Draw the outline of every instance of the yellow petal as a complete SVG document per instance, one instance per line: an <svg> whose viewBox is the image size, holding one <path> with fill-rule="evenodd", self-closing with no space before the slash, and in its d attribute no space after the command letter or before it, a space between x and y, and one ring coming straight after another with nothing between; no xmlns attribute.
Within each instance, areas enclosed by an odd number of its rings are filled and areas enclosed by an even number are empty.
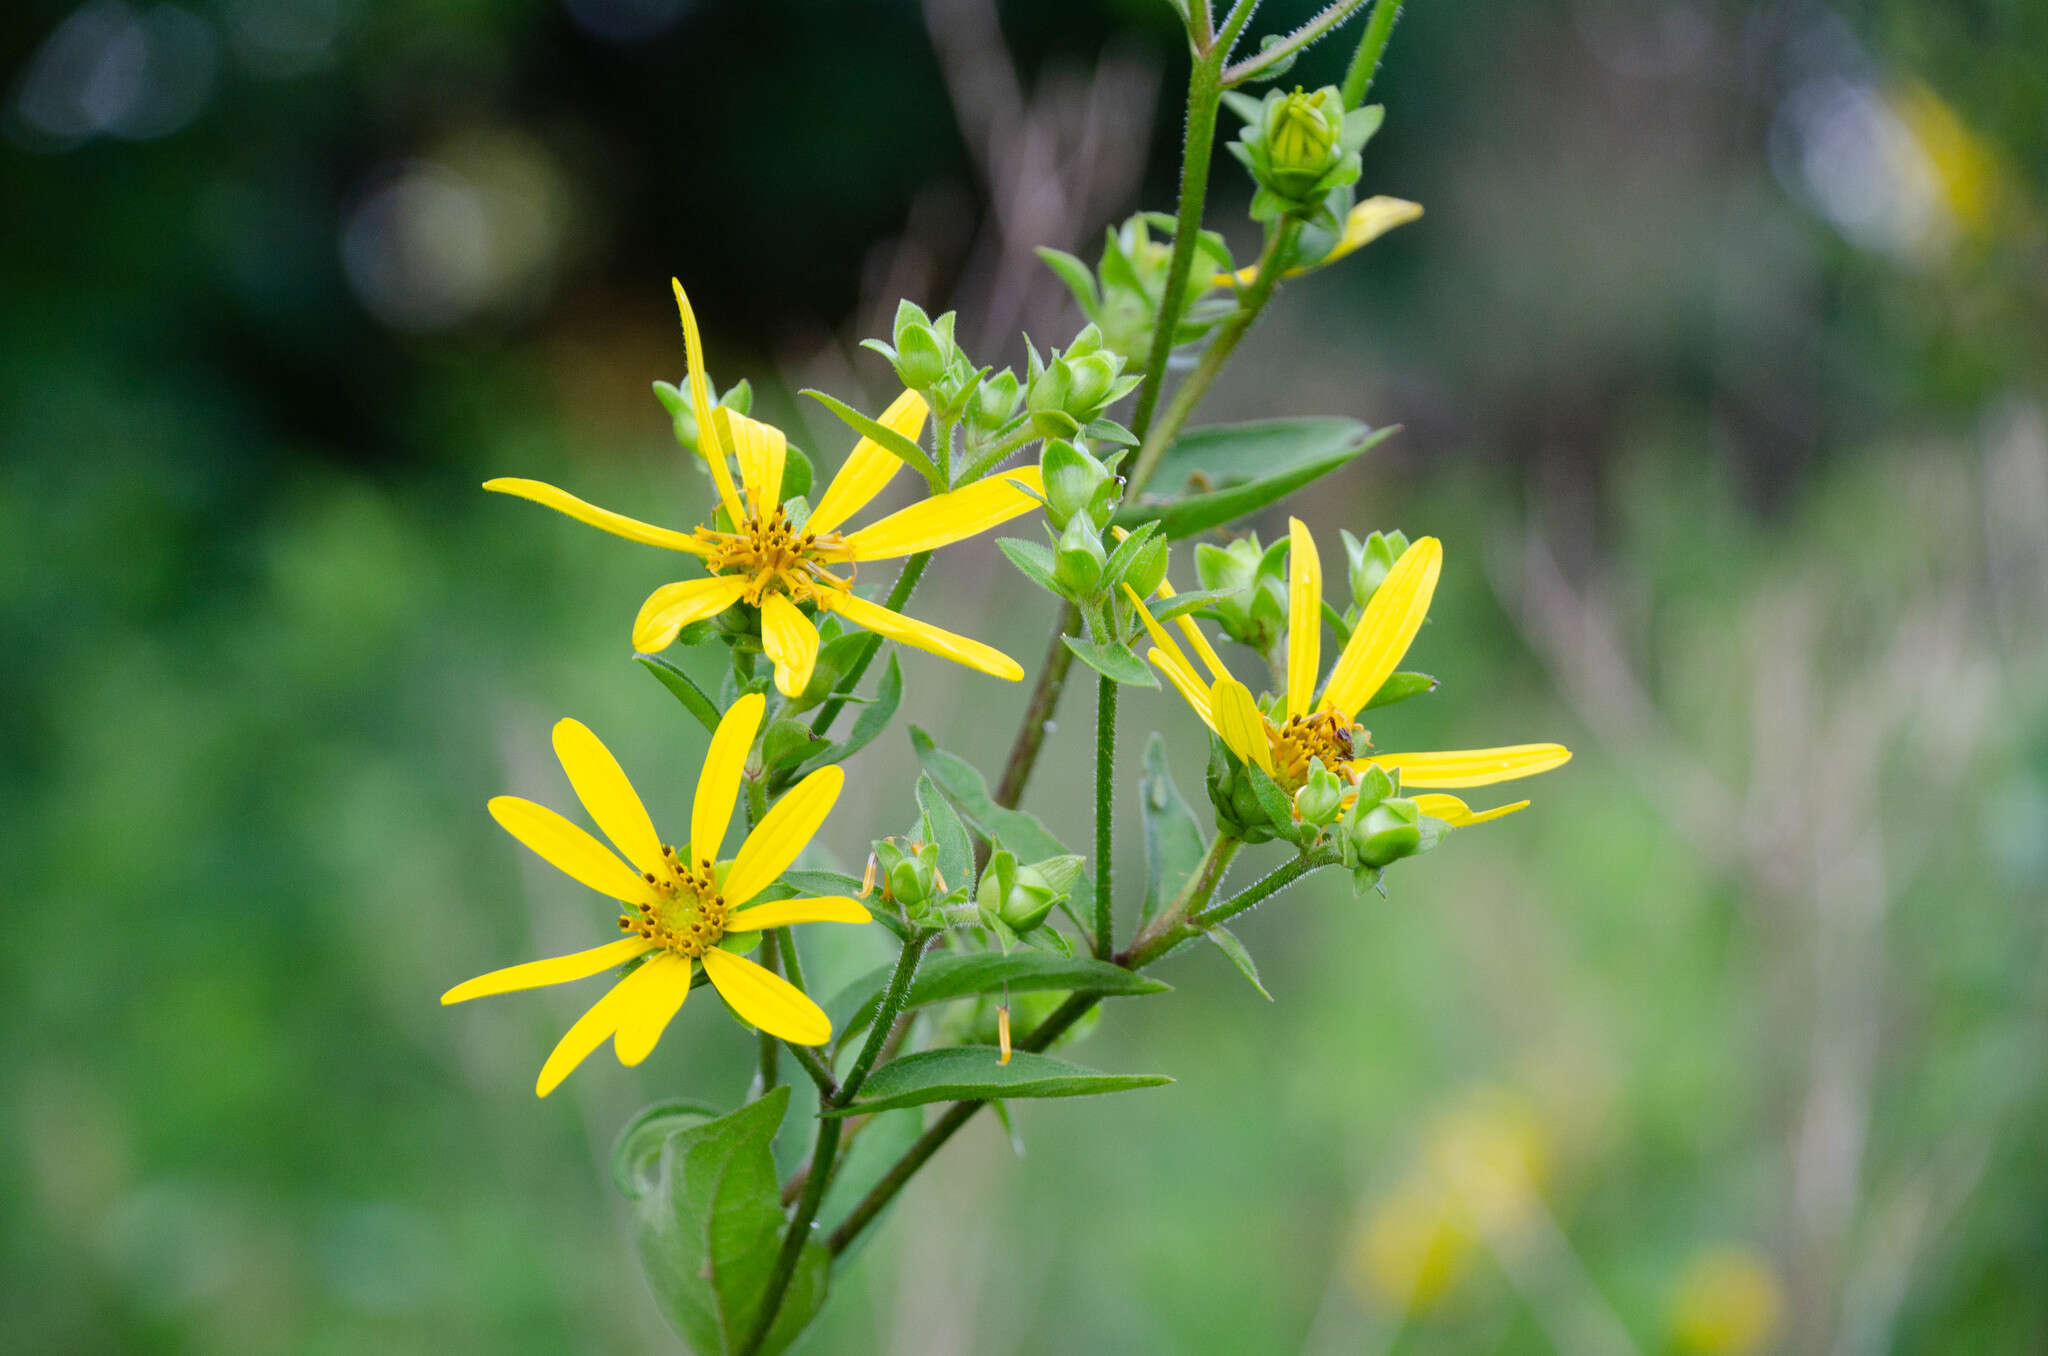
<svg viewBox="0 0 2048 1356"><path fill-rule="evenodd" d="M484 974L453 987L441 996L441 1004L449 1005L481 997L553 985L588 977L616 967L653 948L656 942L639 936L630 936L598 947L567 955L519 964Z"/></svg>
<svg viewBox="0 0 2048 1356"><path fill-rule="evenodd" d="M520 497L556 510L577 520L632 541L684 552L701 557L709 550L692 535L646 523L593 505L550 484L524 478L496 478L483 483L483 488L489 491Z"/></svg>
<svg viewBox="0 0 2048 1356"><path fill-rule="evenodd" d="M500 796L489 801L488 810L501 826L541 858L586 886L627 903L653 902L655 896L643 878L581 828L549 808L518 797Z"/></svg>
<svg viewBox="0 0 2048 1356"><path fill-rule="evenodd" d="M726 927L728 932L752 932L772 928L814 922L866 923L873 920L869 911L856 900L844 896L794 899L763 904L740 910L729 917Z"/></svg>
<svg viewBox="0 0 2048 1356"><path fill-rule="evenodd" d="M1340 238L1327 255L1315 264L1291 268L1283 274L1283 278L1294 278L1332 263L1367 244L1389 230L1417 219L1425 213L1420 204L1388 196L1380 195L1356 204L1347 216ZM1218 273L1211 278L1211 287L1251 285L1257 278L1257 268L1252 264L1233 273Z"/></svg>
<svg viewBox="0 0 2048 1356"><path fill-rule="evenodd" d="M1266 720L1247 687L1235 679L1227 676L1217 680L1212 687L1210 702L1214 728L1227 747L1242 760L1255 764L1270 776L1274 770L1270 746L1266 737Z"/></svg>
<svg viewBox="0 0 2048 1356"><path fill-rule="evenodd" d="M707 750L694 795L688 856L699 866L716 861L740 791L745 762L764 714L765 697L758 692L742 695L724 714Z"/></svg>
<svg viewBox="0 0 2048 1356"><path fill-rule="evenodd" d="M1179 671L1188 680L1196 681L1192 666L1185 654L1169 634L1152 616L1144 601L1130 584L1124 583L1123 588L1136 607L1139 617L1158 649ZM1162 583L1162 592L1168 597L1172 596Z"/></svg>
<svg viewBox="0 0 2048 1356"><path fill-rule="evenodd" d="M652 1052L665 1028L682 1007L690 992L693 968L689 958L673 953L666 953L647 962L636 975L650 971L654 972L634 988L626 1009L619 1017L614 1039L615 1054L623 1066L636 1067Z"/></svg>
<svg viewBox="0 0 2048 1356"><path fill-rule="evenodd" d="M701 339L694 312L678 279L671 279L685 333L688 380L693 412L699 431L699 449L710 469L722 503L736 527L745 517L726 462L726 450L720 439L713 419Z"/></svg>
<svg viewBox="0 0 2048 1356"><path fill-rule="evenodd" d="M1393 673L1425 620L1441 568L1442 552L1439 540L1426 536L1411 544L1376 590L1331 673L1321 704L1346 716L1355 716Z"/></svg>
<svg viewBox="0 0 2048 1356"><path fill-rule="evenodd" d="M1319 557L1307 527L1297 518L1290 518L1290 617L1288 637L1288 677L1287 710L1290 716L1304 716L1310 711L1320 666L1321 612L1321 570Z"/></svg>
<svg viewBox="0 0 2048 1356"><path fill-rule="evenodd" d="M904 463L874 440L864 436L850 453L804 526L806 531L822 534L831 532L875 498L885 488ZM913 442L919 438L930 408L921 394L907 389L891 404L878 421Z"/></svg>
<svg viewBox="0 0 2048 1356"><path fill-rule="evenodd" d="M831 1039L831 1021L819 1006L787 981L751 961L714 947L701 958L708 974L724 1000L744 1021L793 1044L822 1045Z"/></svg>
<svg viewBox="0 0 2048 1356"><path fill-rule="evenodd" d="M813 772L783 796L751 830L738 851L721 891L732 905L744 904L765 889L794 861L815 834L838 797L845 775L840 767L832 766Z"/></svg>
<svg viewBox="0 0 2048 1356"><path fill-rule="evenodd" d="M644 603L634 623L632 642L636 650L643 653L655 653L670 646L683 626L717 615L739 600L746 588L747 578L741 575L727 575L668 584L656 589Z"/></svg>
<svg viewBox="0 0 2048 1356"><path fill-rule="evenodd" d="M993 676L1013 681L1020 681L1024 672L1017 662L994 648L903 615L848 593L840 593L830 596L829 606L846 620L885 637L953 660Z"/></svg>
<svg viewBox="0 0 2048 1356"><path fill-rule="evenodd" d="M618 848L643 873L665 874L666 868L659 837L639 797L609 749L586 726L572 719L563 719L553 728L553 746L576 794L590 816Z"/></svg>
<svg viewBox="0 0 2048 1356"><path fill-rule="evenodd" d="M1390 772L1400 772L1402 787L1459 788L1479 786L1540 774L1569 762L1571 753L1557 744L1533 744L1473 750L1413 753L1371 754L1357 762L1375 764Z"/></svg>
<svg viewBox="0 0 2048 1356"><path fill-rule="evenodd" d="M811 679L820 644L820 636L815 626L784 593L771 593L764 597L761 610L761 630L763 649L775 666L775 683L783 695L794 698L800 696Z"/></svg>
<svg viewBox="0 0 2048 1356"><path fill-rule="evenodd" d="M1184 613L1174 619L1177 625L1210 672L1212 682L1230 674L1191 616ZM1157 593L1163 598L1172 598L1176 592L1163 577Z"/></svg>
<svg viewBox="0 0 2048 1356"><path fill-rule="evenodd" d="M1475 813L1460 798L1442 793L1423 793L1412 798L1422 814L1442 820L1454 827L1467 827L1500 818L1527 807L1532 802L1524 800Z"/></svg>
<svg viewBox="0 0 2048 1356"><path fill-rule="evenodd" d="M981 533L1037 507L1040 501L1020 486L1042 495L1042 483L1038 467L1025 467L988 476L959 489L924 500L845 537L850 558L859 561L886 559L932 549Z"/></svg>
<svg viewBox="0 0 2048 1356"><path fill-rule="evenodd" d="M780 489L786 457L787 441L782 430L722 406L712 416L719 421L721 440L731 448L738 464L749 507L756 518L765 520L780 502Z"/></svg>
<svg viewBox="0 0 2048 1356"><path fill-rule="evenodd" d="M629 1015L648 986L660 982L661 971L650 974L651 966L643 965L615 985L575 1022L547 1058L536 1082L536 1095L546 1097L593 1051L616 1031L621 1021Z"/></svg>

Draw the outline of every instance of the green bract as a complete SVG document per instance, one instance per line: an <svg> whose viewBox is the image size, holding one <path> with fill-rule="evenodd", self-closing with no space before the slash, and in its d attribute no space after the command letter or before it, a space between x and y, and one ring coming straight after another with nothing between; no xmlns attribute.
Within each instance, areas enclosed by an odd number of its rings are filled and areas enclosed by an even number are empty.
<svg viewBox="0 0 2048 1356"><path fill-rule="evenodd" d="M1381 124L1384 109L1376 105L1346 112L1341 92L1333 85L1312 92L1271 90L1260 100L1233 94L1224 97L1245 122L1238 140L1229 144L1230 151L1250 171L1258 187L1250 211L1255 220L1269 220L1288 215L1333 228L1349 206L1348 191L1361 175L1360 151ZM1331 202L1333 194L1347 196L1341 204Z"/></svg>

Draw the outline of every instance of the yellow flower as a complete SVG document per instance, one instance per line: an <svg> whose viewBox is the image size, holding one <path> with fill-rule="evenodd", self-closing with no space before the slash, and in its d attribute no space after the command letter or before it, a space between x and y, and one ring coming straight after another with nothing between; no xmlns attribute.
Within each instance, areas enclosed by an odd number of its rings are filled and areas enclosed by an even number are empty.
<svg viewBox="0 0 2048 1356"><path fill-rule="evenodd" d="M442 996L443 1004L585 978L644 957L571 1027L543 1065L535 1090L543 1098L609 1036L622 1065L635 1066L647 1056L690 992L697 964L738 1016L784 1041L815 1046L831 1039L830 1019L813 1001L783 978L727 948L762 930L807 922L869 922L872 916L855 900L843 897L804 898L749 905L793 862L818 829L841 791L843 771L831 766L812 773L777 802L746 837L730 863L717 860L740 787L743 766L765 711L765 697L751 692L733 704L715 732L696 788L687 847L682 853L660 841L644 806L609 750L581 723L566 718L553 729L556 754L586 810L632 867L571 821L539 804L506 795L489 801L490 814L514 837L566 875L627 905L618 923L627 936L594 949L497 970L454 987Z"/></svg>
<svg viewBox="0 0 2048 1356"><path fill-rule="evenodd" d="M1286 694L1268 710L1226 669L1193 620L1184 614L1175 623L1210 673L1206 683L1175 640L1126 585L1155 644L1148 656L1235 756L1262 769L1291 794L1305 783L1311 758L1351 781L1373 764L1398 777L1403 788L1468 788L1534 775L1567 763L1571 753L1557 744L1533 744L1470 750L1404 753L1370 752L1370 734L1356 726L1356 717L1400 663L1426 617L1441 566L1441 543L1429 536L1412 543L1379 586L1317 696L1322 624L1321 562L1304 523L1290 519L1290 605ZM1451 794L1415 796L1421 812L1459 828L1523 809L1527 800L1476 813ZM1171 586L1161 583L1160 595L1171 597Z"/></svg>
<svg viewBox="0 0 2048 1356"><path fill-rule="evenodd" d="M1381 194L1356 204L1347 215L1341 234L1328 253L1315 263L1293 267L1282 274L1283 278L1294 278L1331 264L1357 250L1391 229L1420 218L1425 212L1420 204ZM1211 278L1210 287L1248 287L1258 279L1257 265L1248 265L1234 273L1217 273Z"/></svg>
<svg viewBox="0 0 2048 1356"><path fill-rule="evenodd" d="M1743 1356L1764 1349L1776 1334L1783 1306L1783 1291L1772 1268L1757 1255L1741 1248L1720 1247L1701 1252L1687 1263L1670 1302L1672 1336L1674 1349L1697 1356Z"/></svg>
<svg viewBox="0 0 2048 1356"><path fill-rule="evenodd" d="M634 624L633 645L643 653L667 648L685 626L741 604L758 610L763 648L775 666L775 684L787 697L801 694L810 680L821 637L806 607L998 677L1019 680L1023 670L1013 659L992 647L910 618L855 595L851 572L841 577L832 567L909 556L976 535L1037 507L1041 484L1037 467L999 472L844 534L838 528L885 489L902 462L872 439L861 439L802 525L792 524L779 495L787 447L784 431L721 406L711 406L699 333L691 306L677 281L675 291L686 336L690 393L700 441L732 530L702 525L687 533L657 526L594 506L547 483L517 478L492 479L483 488L528 499L627 539L696 556L710 577L665 584L648 597ZM878 421L909 439L918 437L929 410L922 396L905 390ZM725 460L728 449L738 462L744 502Z"/></svg>

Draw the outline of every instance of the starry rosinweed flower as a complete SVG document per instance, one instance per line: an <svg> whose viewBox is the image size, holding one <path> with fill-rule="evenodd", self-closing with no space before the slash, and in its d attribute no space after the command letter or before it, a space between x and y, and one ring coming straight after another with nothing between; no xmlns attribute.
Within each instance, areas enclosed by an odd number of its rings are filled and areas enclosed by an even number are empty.
<svg viewBox="0 0 2048 1356"><path fill-rule="evenodd" d="M1441 567L1441 547L1436 538L1424 537L1410 546L1372 597L1318 695L1322 621L1321 562L1306 526L1290 518L1289 601L1286 693L1269 711L1227 669L1192 618L1184 614L1173 621L1209 673L1206 682L1173 636L1153 618L1136 591L1129 591L1154 642L1148 656L1238 760L1257 766L1291 795L1308 783L1312 759L1352 783L1371 765L1398 775L1404 788L1470 788L1533 775L1562 766L1572 755L1559 744L1532 744L1468 750L1406 753L1377 752L1356 719L1401 661L1425 619ZM1456 827L1480 823L1525 808L1527 800L1476 813L1455 795L1435 794L1413 797L1422 813ZM1171 596L1171 586L1161 583L1160 596Z"/></svg>
<svg viewBox="0 0 2048 1356"><path fill-rule="evenodd" d="M997 649L885 608L853 592L853 572L860 563L904 557L972 537L1035 508L1042 488L1036 466L1000 472L917 503L855 531L841 533L840 526L885 489L903 463L878 443L863 437L805 520L794 523L779 494L788 445L783 430L710 402L699 330L679 281L674 289L685 331L691 400L700 430L700 449L709 467L730 528L702 524L687 533L647 523L592 505L552 485L528 479L500 478L485 482L485 489L526 498L620 537L696 556L709 576L660 586L646 599L633 626L633 645L643 653L670 646L683 627L741 605L757 610L763 649L774 665L776 687L788 697L800 696L809 682L821 642L814 615L828 611L857 626L1007 680L1021 680L1022 667ZM905 390L878 421L913 441L922 430L929 409L921 395ZM740 486L736 486L726 460L729 452L739 466Z"/></svg>
<svg viewBox="0 0 2048 1356"><path fill-rule="evenodd" d="M738 797L744 764L766 708L763 695L751 692L732 704L714 733L695 791L688 842L681 851L661 841L640 799L609 749L581 723L566 718L553 729L555 751L581 804L626 860L559 813L521 797L497 796L488 805L498 823L541 858L581 883L622 902L621 939L588 950L497 970L454 987L441 996L444 1004L582 979L639 959L640 965L611 987L565 1034L541 1068L535 1091L544 1098L609 1036L621 1064L631 1067L645 1059L688 996L698 965L737 1016L772 1035L797 1044L820 1045L831 1039L831 1021L813 1001L789 982L730 948L765 929L812 922L868 923L872 917L858 901L843 897L801 898L749 905L789 867L820 827L840 792L844 773L836 765L813 772L773 805L727 863L717 857Z"/></svg>

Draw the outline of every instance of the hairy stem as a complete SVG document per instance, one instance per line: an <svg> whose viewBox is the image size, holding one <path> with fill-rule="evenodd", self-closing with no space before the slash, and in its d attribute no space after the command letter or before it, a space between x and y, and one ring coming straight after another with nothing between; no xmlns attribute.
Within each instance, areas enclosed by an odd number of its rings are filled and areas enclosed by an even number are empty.
<svg viewBox="0 0 2048 1356"><path fill-rule="evenodd" d="M1355 109L1363 104L1402 8L1401 0L1375 0L1375 5L1343 81L1341 91L1345 109Z"/></svg>
<svg viewBox="0 0 2048 1356"><path fill-rule="evenodd" d="M1058 619L1039 672L1039 676L1015 736L994 800L1006 808L1014 809L1020 803L1064 687L1074 656L1062 638L1078 633L1081 619L1077 606L1067 602Z"/></svg>
<svg viewBox="0 0 2048 1356"><path fill-rule="evenodd" d="M1158 938L1176 931L1186 919L1189 909L1210 898L1242 844L1241 840L1226 834L1219 834L1210 843L1197 867L1168 906L1133 938L1126 954L1151 956L1150 948Z"/></svg>
<svg viewBox="0 0 2048 1356"><path fill-rule="evenodd" d="M1106 675L1098 675L1095 780L1095 847L1094 954L1100 959L1107 959L1113 951L1112 938L1113 919L1112 864L1114 840L1114 774L1118 684Z"/></svg>
<svg viewBox="0 0 2048 1356"><path fill-rule="evenodd" d="M837 1085L829 1068L813 1047L788 1043L788 1050L794 1060L811 1078L818 1089L821 1102L829 1102L837 1093Z"/></svg>
<svg viewBox="0 0 2048 1356"><path fill-rule="evenodd" d="M858 685L881 645L881 637L870 634L854 656L853 661L831 695L823 704L812 725L812 734L822 737ZM907 559L882 606L900 612L909 599L931 559L931 551L915 553Z"/></svg>
<svg viewBox="0 0 2048 1356"><path fill-rule="evenodd" d="M1250 79L1318 40L1361 8L1366 0L1335 0L1282 41L1241 62L1227 68L1223 73L1223 88L1232 88Z"/></svg>

